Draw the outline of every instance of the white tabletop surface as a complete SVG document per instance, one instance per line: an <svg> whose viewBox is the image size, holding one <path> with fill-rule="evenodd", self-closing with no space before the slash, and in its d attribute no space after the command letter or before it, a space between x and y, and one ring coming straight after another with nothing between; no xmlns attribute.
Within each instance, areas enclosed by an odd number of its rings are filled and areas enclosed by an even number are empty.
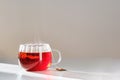
<svg viewBox="0 0 120 80"><path fill-rule="evenodd" d="M80 74L77 72L63 71L57 71L53 69L49 69L45 71L40 71L30 72L22 70L18 65L9 64L1 63L0 64L0 80L83 80L81 79L80 78Z"/></svg>
<svg viewBox="0 0 120 80"><path fill-rule="evenodd" d="M22 70L21 70L19 66L14 64L10 64L0 63L0 80L120 80L120 60L111 60L113 59L106 60L102 59L104 60L94 60L84 61L80 60L79 63L82 63L80 64L76 64L77 62L74 62L75 64L77 67L69 67L71 66L66 67L67 69L67 71L62 71L64 72L57 71L53 68L51 68L45 71L29 72ZM64 67L67 65L62 66ZM73 70L74 69L76 70Z"/></svg>

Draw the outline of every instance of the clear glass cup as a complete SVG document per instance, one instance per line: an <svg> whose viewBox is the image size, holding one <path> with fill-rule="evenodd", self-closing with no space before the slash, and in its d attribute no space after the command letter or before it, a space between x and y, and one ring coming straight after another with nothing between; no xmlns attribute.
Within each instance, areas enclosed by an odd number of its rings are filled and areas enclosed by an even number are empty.
<svg viewBox="0 0 120 80"><path fill-rule="evenodd" d="M40 71L48 69L51 65L55 65L59 63L60 63L61 59L61 55L60 51L51 49L50 45L46 43L41 43L39 44L21 44L19 48L18 61L20 66L24 69L28 71ZM59 57L57 62L55 63L52 62L53 58L53 51L56 51L58 53Z"/></svg>

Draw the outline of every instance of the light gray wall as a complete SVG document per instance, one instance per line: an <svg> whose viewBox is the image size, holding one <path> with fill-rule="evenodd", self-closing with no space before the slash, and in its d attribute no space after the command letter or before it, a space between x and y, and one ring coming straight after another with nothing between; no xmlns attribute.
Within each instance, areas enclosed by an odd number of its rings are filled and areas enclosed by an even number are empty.
<svg viewBox="0 0 120 80"><path fill-rule="evenodd" d="M48 43L54 48L61 50L63 58L63 60L72 59L72 58L78 60L80 59L78 58L120 58L120 0L0 0L0 62L6 62L13 63L17 62L18 46L22 43L32 42L41 40Z"/></svg>

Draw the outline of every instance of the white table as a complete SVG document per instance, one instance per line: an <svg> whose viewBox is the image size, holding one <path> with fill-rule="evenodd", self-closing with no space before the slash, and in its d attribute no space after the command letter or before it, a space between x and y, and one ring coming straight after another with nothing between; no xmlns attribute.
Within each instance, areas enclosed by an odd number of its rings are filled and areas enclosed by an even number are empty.
<svg viewBox="0 0 120 80"><path fill-rule="evenodd" d="M80 78L80 74L77 72L62 71L57 71L53 69L49 69L45 71L41 71L31 72L25 71L21 69L19 69L21 68L17 65L10 64L0 63L0 80L83 80L81 79Z"/></svg>
<svg viewBox="0 0 120 80"><path fill-rule="evenodd" d="M118 60L112 60L104 61L106 60L102 60L98 61L95 61L94 64L90 65L89 66L85 64L85 60L83 65L81 61L81 64L79 66L81 70L77 71L72 70L74 71L69 70L61 72L59 71L57 71L53 69L49 69L45 71L29 72L22 70L17 66L19 65L10 64L0 63L0 80L120 80L120 61ZM87 64L89 64L88 62Z"/></svg>

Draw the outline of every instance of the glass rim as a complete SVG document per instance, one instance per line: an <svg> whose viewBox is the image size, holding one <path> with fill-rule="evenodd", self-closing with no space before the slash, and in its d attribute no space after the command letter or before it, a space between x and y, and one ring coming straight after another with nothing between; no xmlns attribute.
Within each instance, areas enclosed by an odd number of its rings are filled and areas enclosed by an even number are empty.
<svg viewBox="0 0 120 80"><path fill-rule="evenodd" d="M20 44L20 46L33 46L31 45L35 46L39 46L50 45L47 43L27 43L25 44Z"/></svg>
<svg viewBox="0 0 120 80"><path fill-rule="evenodd" d="M38 44L34 43L31 43L27 44L20 44L19 47L19 52L34 52L32 51L36 52L43 51L41 52L52 51L50 45L46 43L36 43Z"/></svg>

